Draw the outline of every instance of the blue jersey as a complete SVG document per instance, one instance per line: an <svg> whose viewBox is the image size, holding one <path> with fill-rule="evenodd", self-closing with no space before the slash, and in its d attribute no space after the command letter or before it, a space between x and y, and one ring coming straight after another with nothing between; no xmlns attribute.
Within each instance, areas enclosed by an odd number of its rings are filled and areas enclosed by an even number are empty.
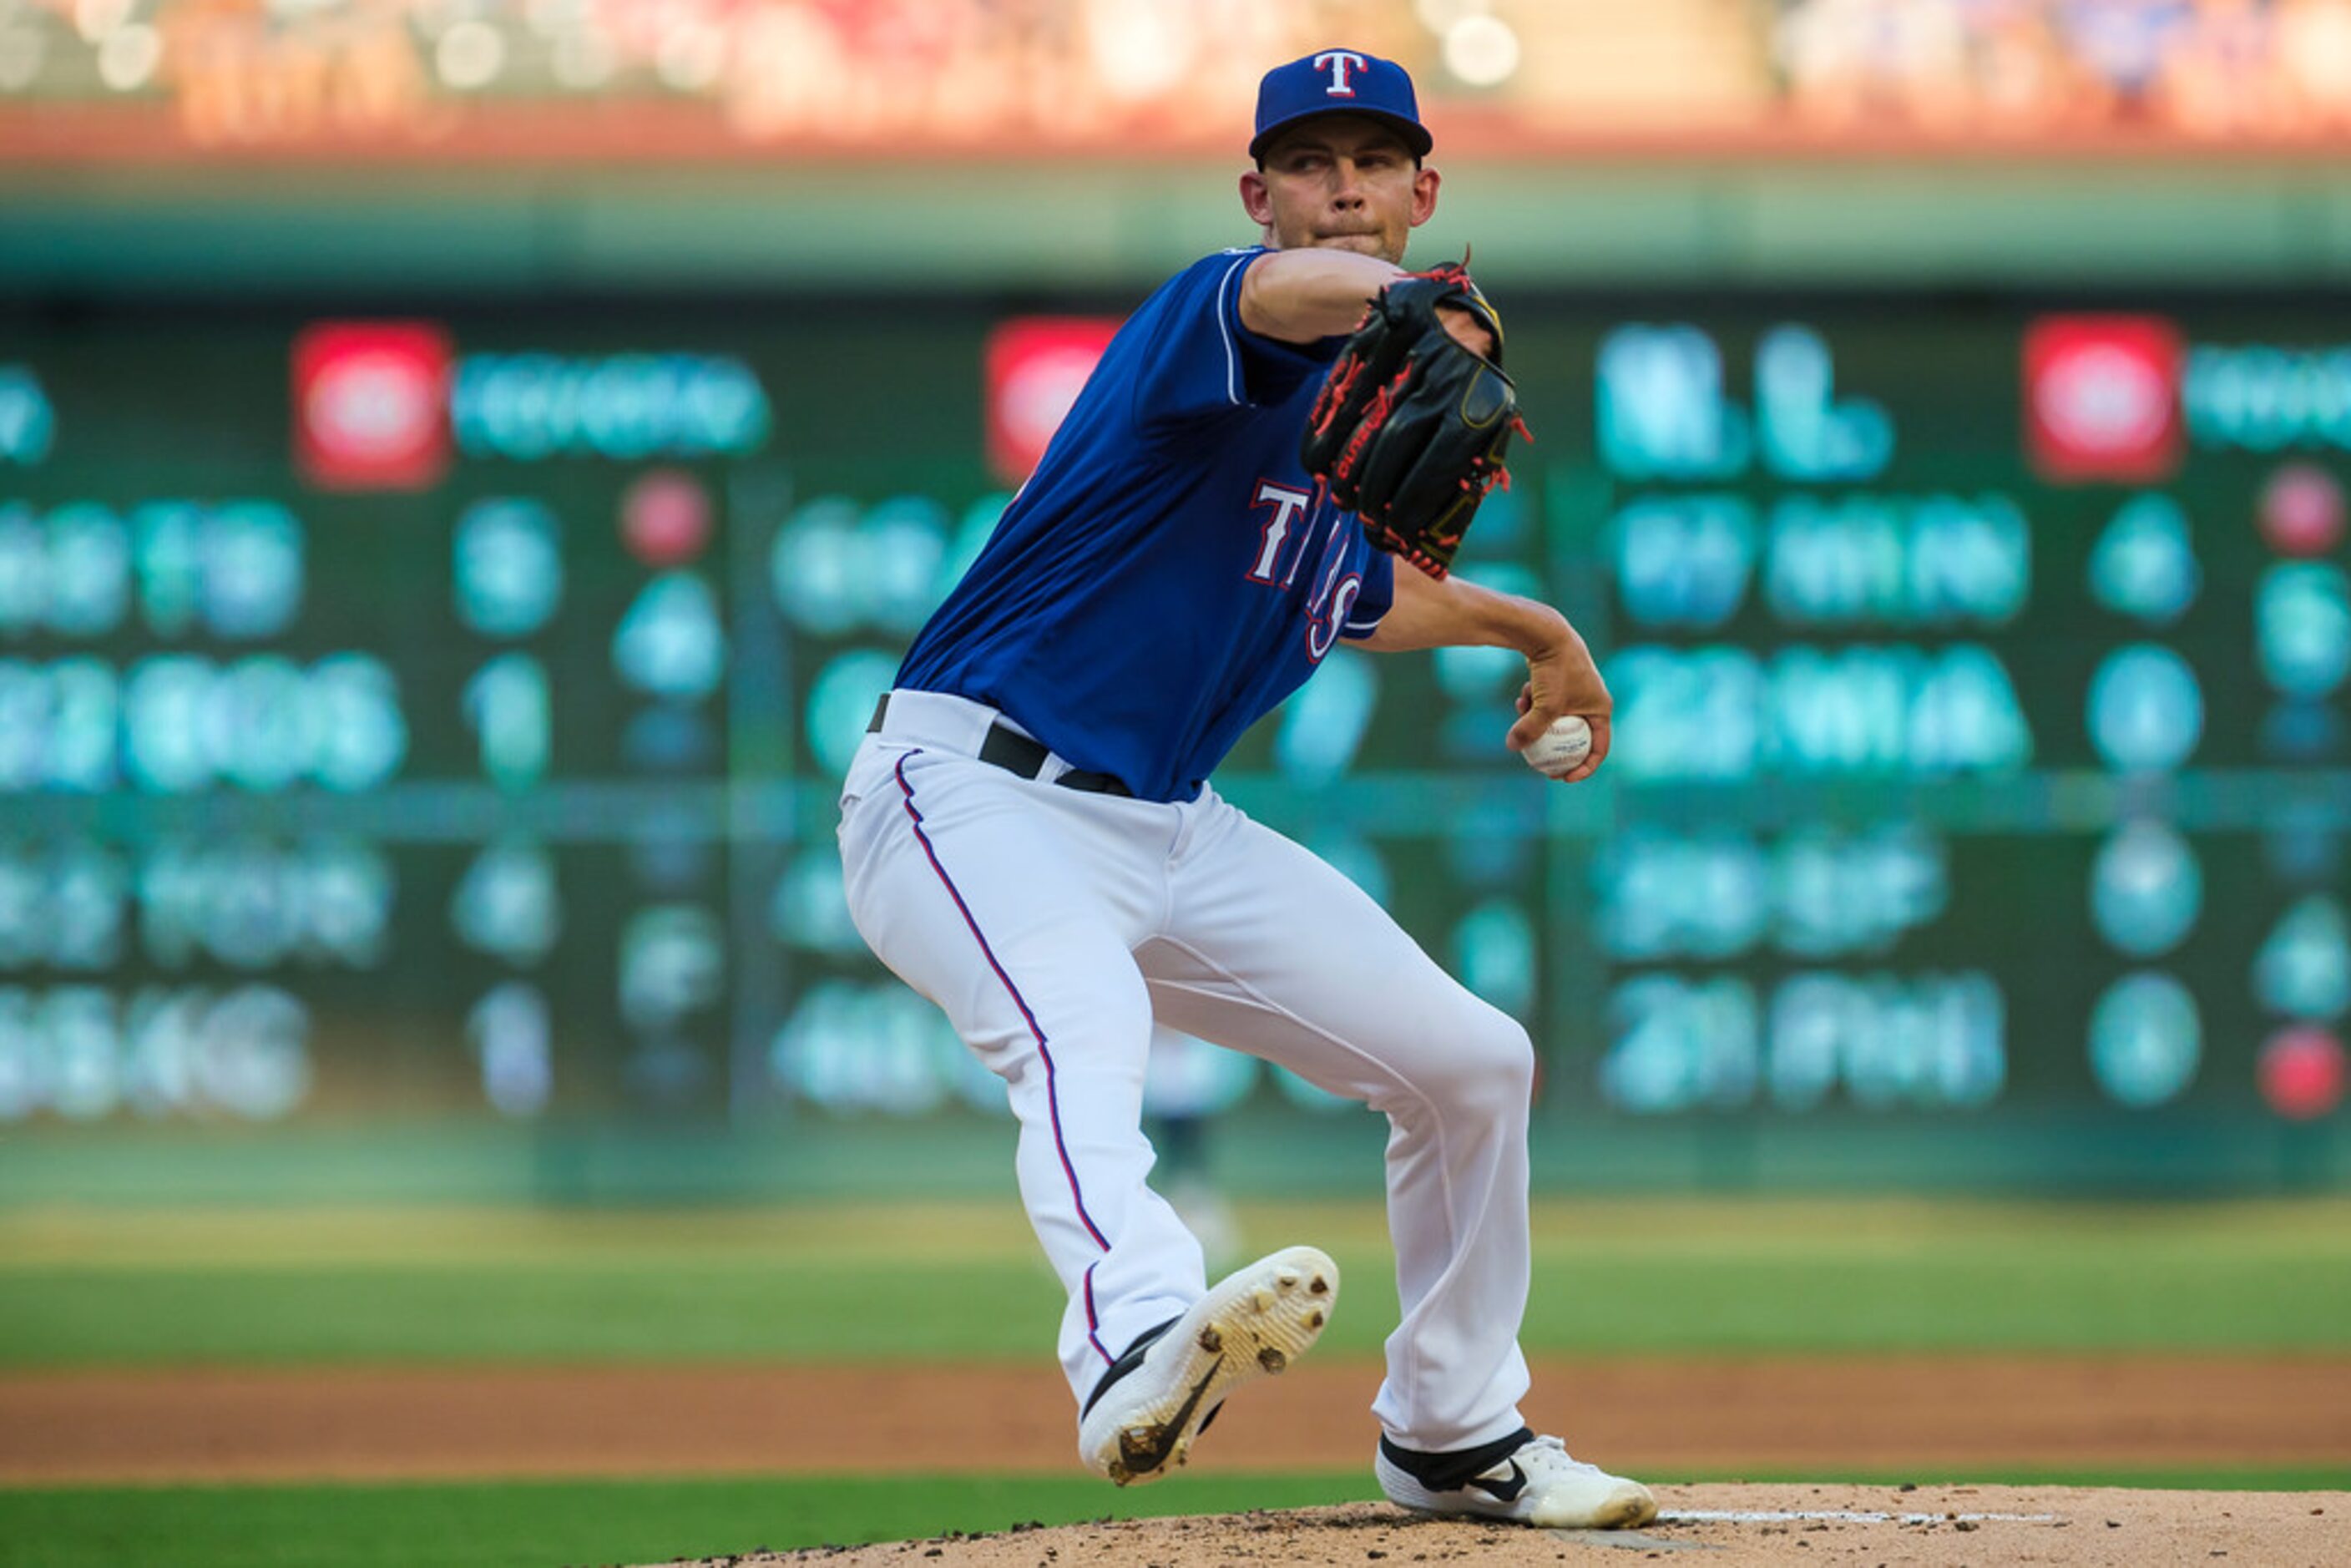
<svg viewBox="0 0 2351 1568"><path fill-rule="evenodd" d="M996 707L1075 767L1115 775L1141 800L1189 800L1241 734L1306 680L1340 638L1370 635L1393 599L1393 559L1369 546L1353 515L1332 505L1298 456L1309 409L1343 339L1297 346L1250 333L1239 320L1240 274L1261 248L1209 256L1166 282L1121 327L1029 480L1006 511L974 566L919 634L896 679L900 687L955 694Z"/></svg>

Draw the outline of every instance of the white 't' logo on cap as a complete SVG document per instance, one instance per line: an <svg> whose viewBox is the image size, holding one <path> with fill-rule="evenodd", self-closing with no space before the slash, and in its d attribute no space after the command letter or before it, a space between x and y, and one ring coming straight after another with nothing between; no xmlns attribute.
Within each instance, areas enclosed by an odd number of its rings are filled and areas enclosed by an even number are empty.
<svg viewBox="0 0 2351 1568"><path fill-rule="evenodd" d="M1354 97L1354 90L1350 82L1350 71L1367 69L1369 61L1364 56L1350 51L1329 51L1314 56L1311 63L1317 69L1328 69L1331 73L1331 84L1326 89L1326 96Z"/></svg>

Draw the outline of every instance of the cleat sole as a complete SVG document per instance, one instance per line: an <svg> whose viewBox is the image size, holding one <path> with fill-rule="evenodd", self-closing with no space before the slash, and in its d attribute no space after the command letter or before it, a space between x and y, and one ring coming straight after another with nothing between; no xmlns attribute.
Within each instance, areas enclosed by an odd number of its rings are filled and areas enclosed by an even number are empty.
<svg viewBox="0 0 2351 1568"><path fill-rule="evenodd" d="M1259 1375L1280 1374L1316 1342L1335 1301L1337 1270L1328 1258L1311 1248L1293 1248L1244 1270L1210 1291L1130 1377L1113 1389L1081 1428L1081 1452L1093 1469L1122 1487L1150 1482L1186 1464L1200 1424L1236 1387ZM1142 1385L1120 1408L1120 1396L1130 1381Z"/></svg>

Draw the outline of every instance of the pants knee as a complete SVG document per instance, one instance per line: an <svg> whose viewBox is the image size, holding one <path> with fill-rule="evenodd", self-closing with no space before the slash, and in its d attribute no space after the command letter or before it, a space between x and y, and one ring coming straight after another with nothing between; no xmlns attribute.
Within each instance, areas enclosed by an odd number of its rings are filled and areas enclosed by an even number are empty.
<svg viewBox="0 0 2351 1568"><path fill-rule="evenodd" d="M1522 1118L1527 1114L1532 1092L1535 1062L1531 1041L1525 1029L1509 1016L1481 1005L1452 1043L1439 1082L1428 1087L1441 1112L1486 1119Z"/></svg>

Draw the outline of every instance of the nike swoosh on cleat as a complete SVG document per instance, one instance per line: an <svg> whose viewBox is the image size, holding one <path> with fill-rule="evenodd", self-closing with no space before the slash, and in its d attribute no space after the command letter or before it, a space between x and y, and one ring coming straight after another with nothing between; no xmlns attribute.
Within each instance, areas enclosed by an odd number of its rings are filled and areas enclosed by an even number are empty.
<svg viewBox="0 0 2351 1568"><path fill-rule="evenodd" d="M1221 1354L1207 1373L1193 1387L1186 1401L1171 1419L1159 1428L1159 1440L1154 1448L1139 1451L1126 1450L1122 1455L1129 1473L1139 1476L1150 1474L1162 1467L1180 1439L1191 1416L1221 1368L1225 1358Z"/></svg>
<svg viewBox="0 0 2351 1568"><path fill-rule="evenodd" d="M1500 1502L1507 1503L1515 1501L1525 1490L1527 1479L1517 1461L1513 1459L1510 1461L1510 1475L1505 1479L1473 1478L1464 1485L1485 1491Z"/></svg>

